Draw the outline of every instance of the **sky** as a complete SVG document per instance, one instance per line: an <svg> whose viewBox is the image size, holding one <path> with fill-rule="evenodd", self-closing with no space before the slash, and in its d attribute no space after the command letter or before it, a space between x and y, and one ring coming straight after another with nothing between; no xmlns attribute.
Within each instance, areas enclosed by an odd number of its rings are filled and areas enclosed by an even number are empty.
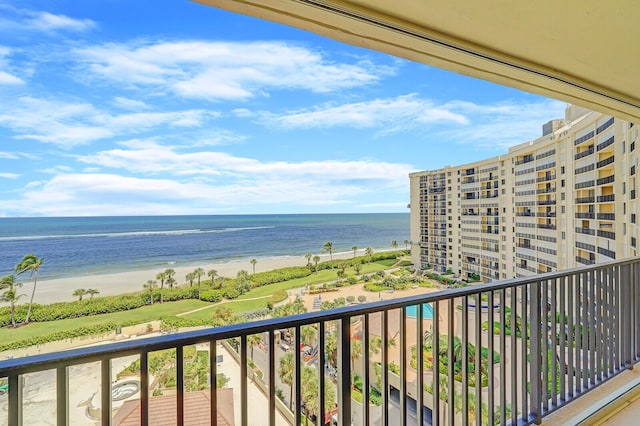
<svg viewBox="0 0 640 426"><path fill-rule="evenodd" d="M409 212L409 173L470 162L502 154L511 146L540 137L544 122L562 117L567 104L369 50L347 45L304 31L183 0L162 2L145 0L65 0L0 2L0 217L57 216Z"/></svg>

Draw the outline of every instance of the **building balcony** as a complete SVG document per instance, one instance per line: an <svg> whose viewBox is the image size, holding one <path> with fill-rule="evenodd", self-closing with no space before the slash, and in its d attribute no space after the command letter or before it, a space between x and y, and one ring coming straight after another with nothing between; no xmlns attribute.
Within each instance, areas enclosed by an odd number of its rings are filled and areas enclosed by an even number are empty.
<svg viewBox="0 0 640 426"><path fill-rule="evenodd" d="M580 227L576 227L575 229L576 233L578 233L588 235L595 235L595 230L590 228Z"/></svg>
<svg viewBox="0 0 640 426"><path fill-rule="evenodd" d="M579 197L575 199L575 203L577 204L594 203L595 201L595 197Z"/></svg>
<svg viewBox="0 0 640 426"><path fill-rule="evenodd" d="M52 406L39 407L38 413L59 425L69 424L72 410L77 411L77 401L70 397L78 383L92 380L91 374L81 375L85 368L94 367L98 398L90 398L97 424L120 424L119 383L112 380L125 356L137 360L138 372L127 381L138 383L127 402L135 424L147 425L161 422L179 425L187 423L195 411L199 411L208 424L233 424L219 414L225 389L192 390L186 378L192 360L185 355L195 344L207 353L207 378L215 377L220 369L220 352L232 354L221 363L234 365L237 377L232 390L238 405L236 424L301 424L312 407L319 407L311 420L343 424L476 424L476 418L487 418L490 425L499 419L508 424L539 424L557 410L579 401L585 393L624 373L640 356L640 346L636 330L640 329L640 317L632 314L640 303L639 282L630 280L640 263L634 259L545 274L543 280L535 276L323 311L134 340L0 361L0 375L8 384L4 400L6 417L0 421L11 426L29 424L29 411L45 396L53 401ZM153 352L170 349L176 388L162 407L151 390L150 360ZM290 372L291 389L280 379L281 360L293 349ZM50 385L35 391L30 385L40 374L50 378ZM360 404L358 400L373 401L374 394L380 405ZM194 392L205 395L194 406ZM520 269L537 272L536 268L518 265ZM254 335L260 336L259 343L252 343ZM582 263L594 261L576 257Z"/></svg>
<svg viewBox="0 0 640 426"><path fill-rule="evenodd" d="M610 194L608 195L598 196L597 199L598 202L611 202L615 201L615 194Z"/></svg>
<svg viewBox="0 0 640 426"><path fill-rule="evenodd" d="M595 213L591 212L579 212L575 214L575 218L580 219L595 219Z"/></svg>

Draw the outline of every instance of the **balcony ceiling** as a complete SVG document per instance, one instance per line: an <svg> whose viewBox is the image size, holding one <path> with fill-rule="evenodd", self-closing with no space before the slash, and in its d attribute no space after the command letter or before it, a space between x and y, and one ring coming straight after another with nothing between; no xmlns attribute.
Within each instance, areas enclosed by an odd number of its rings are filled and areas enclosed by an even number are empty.
<svg viewBox="0 0 640 426"><path fill-rule="evenodd" d="M205 4L301 28L344 42L384 52L452 71L580 105L640 123L640 25L637 18L640 14L640 2L633 0L610 2L599 0L480 1L456 0L195 0Z"/></svg>

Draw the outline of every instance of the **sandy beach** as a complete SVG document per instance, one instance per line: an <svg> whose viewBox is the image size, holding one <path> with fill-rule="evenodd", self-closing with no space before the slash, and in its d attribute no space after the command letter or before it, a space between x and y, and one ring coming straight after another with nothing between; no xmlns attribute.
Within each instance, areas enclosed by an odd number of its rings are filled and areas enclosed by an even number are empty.
<svg viewBox="0 0 640 426"><path fill-rule="evenodd" d="M36 293L34 299L35 303L45 304L57 302L76 300L72 295L75 290L81 288L86 289L90 288L99 290L101 296L115 295L143 290L143 286L150 278L155 280L156 274L172 267L176 272L175 277L179 285L186 284L185 275L191 272L199 266L206 271L213 269L217 271L219 276L234 277L240 269L253 273L253 267L248 260L232 262L203 264L196 266L169 265L161 269L138 270L108 274L83 276L46 280L38 280ZM262 258L256 258L255 273L293 266L306 266L307 260L303 256L292 257ZM19 293L25 294L20 303L27 303L31 293L33 282L28 276L20 276L18 281L24 284ZM333 259L345 259L353 257L353 252L333 253ZM321 262L329 260L330 256L326 253L321 256ZM362 255L365 250L359 250L357 254ZM202 280L209 280L205 275Z"/></svg>

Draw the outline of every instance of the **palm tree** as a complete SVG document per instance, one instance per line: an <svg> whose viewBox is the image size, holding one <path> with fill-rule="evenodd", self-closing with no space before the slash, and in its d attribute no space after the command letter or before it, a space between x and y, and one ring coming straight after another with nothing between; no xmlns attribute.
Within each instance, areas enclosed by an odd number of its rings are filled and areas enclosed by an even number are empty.
<svg viewBox="0 0 640 426"><path fill-rule="evenodd" d="M365 251L365 254L368 258L369 256L369 262L371 261L371 257L373 254L373 249L371 247L367 247Z"/></svg>
<svg viewBox="0 0 640 426"><path fill-rule="evenodd" d="M251 335L247 335L247 344L251 349L251 357L250 357L253 361L254 357L254 346L259 344L262 340L262 335L260 334L255 334Z"/></svg>
<svg viewBox="0 0 640 426"><path fill-rule="evenodd" d="M319 389L318 371L314 367L304 366L302 370L301 384L302 386L301 395L305 405L305 423L308 424L309 417L313 415L324 418L324 407L319 407L318 389ZM325 386L324 389L325 407L333 407L336 399L336 391L334 386Z"/></svg>
<svg viewBox="0 0 640 426"><path fill-rule="evenodd" d="M307 259L307 265L310 265L311 262L310 261L313 255L311 254L313 253L307 252L304 257Z"/></svg>
<svg viewBox="0 0 640 426"><path fill-rule="evenodd" d="M195 274L192 272L188 273L185 276L186 281L190 283L190 287L192 287L195 279Z"/></svg>
<svg viewBox="0 0 640 426"><path fill-rule="evenodd" d="M392 240L391 243L391 245L394 250L397 249L398 245L397 241L396 240Z"/></svg>
<svg viewBox="0 0 640 426"><path fill-rule="evenodd" d="M83 297L83 296L87 294L87 290L83 288L79 288L74 291L72 295L79 298L79 301L82 301Z"/></svg>
<svg viewBox="0 0 640 426"><path fill-rule="evenodd" d="M25 323L28 323L29 321L36 289L38 274L39 269L43 262L43 258L39 258L34 254L28 254L23 257L21 262L16 265L15 270L15 274L18 275L31 270L31 274L34 278L33 288L26 317L25 319Z"/></svg>
<svg viewBox="0 0 640 426"><path fill-rule="evenodd" d="M353 255L354 259L356 257L356 253L358 249L358 247L354 245L355 246L352 246Z"/></svg>
<svg viewBox="0 0 640 426"><path fill-rule="evenodd" d="M253 269L253 274L255 274L255 267L257 263L257 261L254 257L254 259L251 259L250 264L252 265Z"/></svg>
<svg viewBox="0 0 640 426"><path fill-rule="evenodd" d="M157 283L155 280L148 280L146 284L144 284L144 288L149 290L150 296L150 303L152 306L154 301L153 294L153 289L156 287Z"/></svg>
<svg viewBox="0 0 640 426"><path fill-rule="evenodd" d="M350 355L351 361L351 369L352 379L353 381L354 373L355 361L356 359L360 359L362 357L363 347L362 342L359 340L355 340L355 339L351 341Z"/></svg>
<svg viewBox="0 0 640 426"><path fill-rule="evenodd" d="M11 274L0 279L0 290L5 289L7 290L0 297L0 301L2 301L10 303L10 311L12 327L14 328L16 327L15 314L15 303L25 294L17 295L17 288L22 286L22 284L15 282L15 277Z"/></svg>
<svg viewBox="0 0 640 426"><path fill-rule="evenodd" d="M332 261L333 246L332 242L325 242L325 243L323 246L323 252L328 252L330 255L330 260Z"/></svg>
<svg viewBox="0 0 640 426"><path fill-rule="evenodd" d="M313 259L315 263L315 269L316 275L318 272L318 264L320 260L320 256L317 255L313 257Z"/></svg>
<svg viewBox="0 0 640 426"><path fill-rule="evenodd" d="M91 299L96 295L100 293L99 290L95 289L87 289L86 292L86 294L89 294Z"/></svg>
<svg viewBox="0 0 640 426"><path fill-rule="evenodd" d="M295 369L294 354L291 352L286 352L280 359L279 363L278 374L282 382L290 386L289 405L289 409L292 410L293 403L292 398L293 386L295 373Z"/></svg>
<svg viewBox="0 0 640 426"><path fill-rule="evenodd" d="M165 281L167 278L167 276L165 272L161 272L156 275L156 278L159 282L160 280L160 302L162 305L163 301L163 290Z"/></svg>
<svg viewBox="0 0 640 426"><path fill-rule="evenodd" d="M169 268L165 270L166 279L166 283L170 286L168 287L172 289L174 284L176 283L176 280L174 279L175 273L176 273L174 269Z"/></svg>
<svg viewBox="0 0 640 426"><path fill-rule="evenodd" d="M217 270L213 269L212 269L207 272L207 276L211 279L211 287L213 287L214 286L215 278L217 275Z"/></svg>
<svg viewBox="0 0 640 426"><path fill-rule="evenodd" d="M405 244L405 251L408 251L408 246L410 242L410 241L405 239L403 243Z"/></svg>
<svg viewBox="0 0 640 426"><path fill-rule="evenodd" d="M193 272L197 280L198 290L198 297L200 300L201 296L201 278L205 275L205 271L202 268L198 267Z"/></svg>

